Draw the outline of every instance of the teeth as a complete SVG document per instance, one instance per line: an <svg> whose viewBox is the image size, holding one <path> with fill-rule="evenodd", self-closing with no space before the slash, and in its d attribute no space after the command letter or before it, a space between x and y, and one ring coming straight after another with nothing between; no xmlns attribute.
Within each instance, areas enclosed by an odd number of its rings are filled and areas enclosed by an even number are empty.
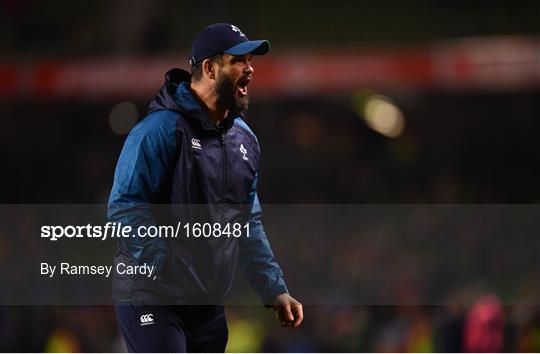
<svg viewBox="0 0 540 354"><path fill-rule="evenodd" d="M247 87L245 86L239 86L239 91L242 96L248 95L247 94Z"/></svg>
<svg viewBox="0 0 540 354"><path fill-rule="evenodd" d="M239 81L238 85L238 89L240 93L242 96L246 96L247 94L247 87L249 83L250 80L248 79L243 80Z"/></svg>

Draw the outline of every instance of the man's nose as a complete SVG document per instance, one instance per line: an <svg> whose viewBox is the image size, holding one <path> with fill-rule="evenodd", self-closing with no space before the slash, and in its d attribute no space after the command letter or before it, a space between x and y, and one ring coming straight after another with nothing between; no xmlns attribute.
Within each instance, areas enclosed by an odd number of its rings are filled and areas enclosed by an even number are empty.
<svg viewBox="0 0 540 354"><path fill-rule="evenodd" d="M253 74L254 70L254 68L250 65L252 64L248 63L247 64L245 68L245 73L250 74L250 75Z"/></svg>

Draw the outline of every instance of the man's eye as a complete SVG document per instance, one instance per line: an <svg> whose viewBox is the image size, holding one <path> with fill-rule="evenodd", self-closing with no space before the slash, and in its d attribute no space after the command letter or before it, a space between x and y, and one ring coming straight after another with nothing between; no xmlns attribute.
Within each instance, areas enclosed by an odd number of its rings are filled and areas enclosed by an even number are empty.
<svg viewBox="0 0 540 354"><path fill-rule="evenodd" d="M248 64L252 61L250 59L246 58L234 58L232 59L231 60L231 64L241 63L244 64Z"/></svg>

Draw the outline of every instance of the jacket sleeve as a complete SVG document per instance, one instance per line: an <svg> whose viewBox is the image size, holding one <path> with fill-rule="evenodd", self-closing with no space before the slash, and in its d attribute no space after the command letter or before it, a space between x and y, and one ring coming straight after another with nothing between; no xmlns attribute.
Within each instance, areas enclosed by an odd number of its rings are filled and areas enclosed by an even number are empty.
<svg viewBox="0 0 540 354"><path fill-rule="evenodd" d="M155 266L155 274L159 275L163 270L168 259L169 247L165 239L157 238L141 238L134 232L139 226L155 226L156 222L151 210L151 204L156 202L159 195L174 163L176 144L175 120L167 111L162 111L151 114L140 122L130 133L125 142L116 167L113 185L108 203L108 219L113 222L120 223L124 226L131 225L133 237L121 239L121 246L134 257L139 265L146 264L150 266Z"/></svg>
<svg viewBox="0 0 540 354"><path fill-rule="evenodd" d="M288 292L282 271L272 251L261 220L262 210L258 198L256 189L257 179L256 175L250 195L250 205L251 209L248 216L249 228L249 237L246 235L240 239L240 263L242 272L251 286L260 297L265 305L270 305L273 298L278 295Z"/></svg>

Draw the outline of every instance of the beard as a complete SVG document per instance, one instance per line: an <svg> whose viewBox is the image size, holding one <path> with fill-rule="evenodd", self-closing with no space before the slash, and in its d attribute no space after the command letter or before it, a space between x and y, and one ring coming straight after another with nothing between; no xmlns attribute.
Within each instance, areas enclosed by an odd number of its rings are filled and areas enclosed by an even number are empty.
<svg viewBox="0 0 540 354"><path fill-rule="evenodd" d="M224 75L220 75L220 76L216 83L216 92L218 96L218 105L222 108L228 110L229 117L233 117L237 115L243 115L247 111L249 103L248 95L244 96L239 96L237 92L238 89L233 81L230 76Z"/></svg>

